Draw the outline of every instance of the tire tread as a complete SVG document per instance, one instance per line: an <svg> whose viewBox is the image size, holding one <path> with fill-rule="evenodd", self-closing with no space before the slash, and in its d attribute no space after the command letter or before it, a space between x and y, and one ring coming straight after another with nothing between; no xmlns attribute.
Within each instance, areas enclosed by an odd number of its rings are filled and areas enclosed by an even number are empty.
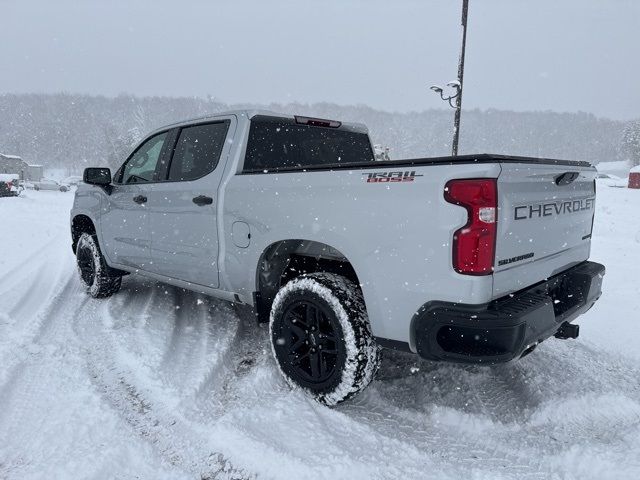
<svg viewBox="0 0 640 480"><path fill-rule="evenodd" d="M88 233L83 233L78 241L76 251L81 248L89 248L92 252L94 260L98 262L96 270L97 273L94 278L94 283L90 285L85 285L89 294L95 298L107 298L118 292L121 286L122 277L119 275L113 275L113 270L108 266L100 249L96 235Z"/></svg>
<svg viewBox="0 0 640 480"><path fill-rule="evenodd" d="M339 312L335 312L343 329L350 328L353 335L343 335L354 339L356 354L347 360L354 369L354 374L351 381L346 385L344 374L338 386L327 392L315 392L305 389L309 393L318 401L326 405L332 406L352 398L366 388L374 377L379 365L379 348L376 344L371 332L365 305L361 290L357 285L350 280L337 274L321 272L302 275L290 281L275 298L271 313L270 328L272 332L274 319L280 307L286 299L287 294L305 289L302 285L309 280L328 291L337 300L344 310L348 321L347 326L340 319ZM282 372L290 384L295 385L294 381Z"/></svg>

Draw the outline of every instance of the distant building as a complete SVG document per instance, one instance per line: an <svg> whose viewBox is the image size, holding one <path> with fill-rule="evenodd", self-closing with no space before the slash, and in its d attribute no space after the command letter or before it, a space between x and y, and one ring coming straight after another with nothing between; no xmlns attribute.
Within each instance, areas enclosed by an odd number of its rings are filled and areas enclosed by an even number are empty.
<svg viewBox="0 0 640 480"><path fill-rule="evenodd" d="M42 165L27 165L27 176L26 180L35 181L39 181L43 179L44 175L44 169Z"/></svg>
<svg viewBox="0 0 640 480"><path fill-rule="evenodd" d="M28 165L21 157L13 155L8 155L0 153L0 173L14 174L18 174L22 180L39 181L43 178L43 167L40 165Z"/></svg>

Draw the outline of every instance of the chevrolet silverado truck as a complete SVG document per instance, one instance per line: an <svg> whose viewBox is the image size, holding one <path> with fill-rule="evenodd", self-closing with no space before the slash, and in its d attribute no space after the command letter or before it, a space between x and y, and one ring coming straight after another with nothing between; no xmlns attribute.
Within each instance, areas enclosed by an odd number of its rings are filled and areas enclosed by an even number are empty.
<svg viewBox="0 0 640 480"><path fill-rule="evenodd" d="M365 125L259 111L237 111L166 126L145 137L113 175L108 168L86 168L71 213L71 237L81 280L92 297L107 297L119 291L122 275L133 273L254 308L258 321L268 323L274 360L288 382L330 406L356 395L372 381L378 366L381 346L414 353L425 359L490 365L520 359L547 338L577 338L579 327L571 322L591 307L600 296L605 267L588 260L594 218L596 169L584 162L484 154L377 162Z"/></svg>

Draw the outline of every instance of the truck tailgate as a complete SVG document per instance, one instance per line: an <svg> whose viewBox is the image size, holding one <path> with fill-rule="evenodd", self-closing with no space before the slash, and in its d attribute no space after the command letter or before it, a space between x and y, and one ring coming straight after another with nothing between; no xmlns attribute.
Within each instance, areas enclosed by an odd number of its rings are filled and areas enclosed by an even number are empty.
<svg viewBox="0 0 640 480"><path fill-rule="evenodd" d="M541 163L523 162L501 162L501 172L498 179L498 218L493 293L493 298L498 298L541 281L587 259L590 252L590 242L595 203L595 168L576 163Z"/></svg>

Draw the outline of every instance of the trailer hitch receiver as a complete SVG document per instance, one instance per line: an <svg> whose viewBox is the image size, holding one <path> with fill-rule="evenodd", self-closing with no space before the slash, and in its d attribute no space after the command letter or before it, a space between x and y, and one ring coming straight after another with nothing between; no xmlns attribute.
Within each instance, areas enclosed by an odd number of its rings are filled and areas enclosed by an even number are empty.
<svg viewBox="0 0 640 480"><path fill-rule="evenodd" d="M568 323L570 322L564 322L557 331L554 336L559 339L574 339L578 338L579 334L579 325Z"/></svg>

